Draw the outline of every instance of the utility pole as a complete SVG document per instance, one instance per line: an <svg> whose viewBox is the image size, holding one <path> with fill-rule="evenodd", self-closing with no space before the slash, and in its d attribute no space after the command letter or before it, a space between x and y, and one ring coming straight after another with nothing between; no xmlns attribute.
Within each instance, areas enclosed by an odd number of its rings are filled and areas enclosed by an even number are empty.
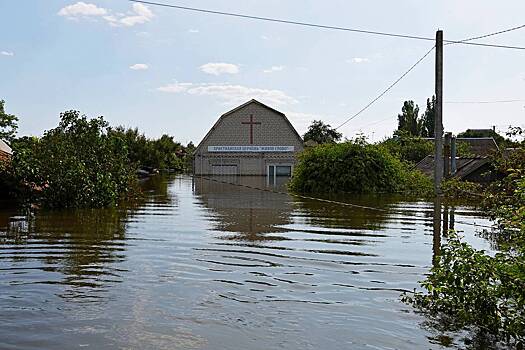
<svg viewBox="0 0 525 350"><path fill-rule="evenodd" d="M441 184L443 177L444 170L443 165L443 129L442 114L443 96L442 92L443 88L443 31L439 29L436 33L436 39L435 76L435 93L436 97L435 112L435 124L434 129L435 135L434 148L435 146L434 155L434 184L435 194L437 195L441 194Z"/></svg>

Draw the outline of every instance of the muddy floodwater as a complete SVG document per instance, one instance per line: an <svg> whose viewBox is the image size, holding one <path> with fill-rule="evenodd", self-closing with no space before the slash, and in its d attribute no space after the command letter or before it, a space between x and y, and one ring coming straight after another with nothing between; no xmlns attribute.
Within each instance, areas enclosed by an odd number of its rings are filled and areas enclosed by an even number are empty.
<svg viewBox="0 0 525 350"><path fill-rule="evenodd" d="M250 187L283 188L280 184L268 185L264 178L219 178L251 186L237 186L188 176L155 177L144 183L145 202L127 208L73 211L40 211L30 218L7 208L0 209L0 349L396 349L440 349L439 335L423 325L425 318L400 301L401 292L415 289L431 267L433 257L449 227L461 231L474 247L490 250L489 243L476 235L476 227L468 224L488 225L488 221L467 207L449 207L391 196L345 196L336 200L372 207L378 210L298 198L285 194L258 190ZM461 342L457 336L452 346Z"/></svg>

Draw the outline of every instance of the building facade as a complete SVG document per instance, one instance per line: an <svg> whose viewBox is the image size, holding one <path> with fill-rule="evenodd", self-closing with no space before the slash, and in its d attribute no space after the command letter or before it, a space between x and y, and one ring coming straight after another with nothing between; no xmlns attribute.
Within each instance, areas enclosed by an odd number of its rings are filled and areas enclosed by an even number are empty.
<svg viewBox="0 0 525 350"><path fill-rule="evenodd" d="M262 175L271 177L282 176L290 176L296 163L297 156L304 148L302 139L284 114L256 100L252 100L222 115L200 143L194 153L194 174L199 175Z"/></svg>

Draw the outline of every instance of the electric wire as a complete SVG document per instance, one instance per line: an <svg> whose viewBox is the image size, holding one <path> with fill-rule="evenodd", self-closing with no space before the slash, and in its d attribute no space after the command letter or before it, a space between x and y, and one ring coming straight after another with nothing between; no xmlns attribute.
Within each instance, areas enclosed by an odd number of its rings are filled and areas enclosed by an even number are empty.
<svg viewBox="0 0 525 350"><path fill-rule="evenodd" d="M370 107L377 101L382 97L403 79L407 75L419 64L434 50L435 46L431 46L433 47L428 51L406 71L397 79L391 84L387 88L360 110L335 128L336 130L340 128L361 114Z"/></svg>
<svg viewBox="0 0 525 350"><path fill-rule="evenodd" d="M525 99L511 99L507 100L503 100L485 101L446 101L443 103L450 104L491 104L508 103L525 102Z"/></svg>
<svg viewBox="0 0 525 350"><path fill-rule="evenodd" d="M243 184L225 181L200 175L193 175L193 179L199 179L217 183L246 188L257 191L273 193L277 194L290 196L298 198L317 201L343 206L382 212L387 213L395 213L405 215L407 211L398 210L386 209L369 206L360 205L352 203L338 201L315 197L275 190L270 188L264 188ZM491 226L474 223L470 223L465 221L460 221L456 220L456 223L477 227L485 228L494 230L495 226Z"/></svg>
<svg viewBox="0 0 525 350"><path fill-rule="evenodd" d="M342 31L381 36L394 37L408 39L427 41L435 41L435 38L414 35L410 35L393 33L361 29L337 26L318 24L306 22L281 19L229 12L212 10L178 5L173 4L142 0L128 0L129 2L138 3L154 6L170 8L188 11L227 16L253 20L295 25L322 29ZM455 40L444 40L445 43L454 44L459 44L510 49L525 50L525 47L506 45L492 44L469 42L475 38L459 41ZM524 25L481 36L480 38L491 36L511 31L523 28Z"/></svg>

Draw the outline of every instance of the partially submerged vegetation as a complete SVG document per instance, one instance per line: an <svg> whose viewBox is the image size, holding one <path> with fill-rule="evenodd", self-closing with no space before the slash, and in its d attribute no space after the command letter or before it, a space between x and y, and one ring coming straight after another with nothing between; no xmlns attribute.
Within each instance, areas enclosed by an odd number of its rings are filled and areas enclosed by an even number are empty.
<svg viewBox="0 0 525 350"><path fill-rule="evenodd" d="M493 161L503 178L486 188L470 184L450 182L445 189L450 197L456 190L456 196L468 195L476 197L481 206L496 222L497 228L481 233L486 237L493 240L500 251L492 257L483 251L476 250L461 240L457 233L451 232L426 280L421 285L427 292L417 292L412 296L405 295L404 300L412 304L428 316L440 329L452 331L466 329L473 331L476 338L482 338L485 342L521 348L525 347L525 141L510 154L498 157Z"/></svg>
<svg viewBox="0 0 525 350"><path fill-rule="evenodd" d="M326 144L308 149L300 155L299 162L295 169L290 185L292 191L311 193L329 193L348 192L352 193L405 192L420 194L427 194L432 191L432 184L429 178L413 168L413 164L402 160L397 157L386 147L380 144L370 144L363 137L337 144Z"/></svg>
<svg viewBox="0 0 525 350"><path fill-rule="evenodd" d="M0 162L0 187L12 197L23 204L32 204L52 208L88 208L114 206L125 200L135 198L140 194L137 176L137 169L142 168L181 171L190 163L187 159L189 152L181 144L174 141L172 136L164 135L156 140L147 138L136 129L112 128L102 117L90 119L76 111L69 111L61 114L59 124L56 128L46 131L41 138L31 137L11 138L12 156L9 161Z"/></svg>

